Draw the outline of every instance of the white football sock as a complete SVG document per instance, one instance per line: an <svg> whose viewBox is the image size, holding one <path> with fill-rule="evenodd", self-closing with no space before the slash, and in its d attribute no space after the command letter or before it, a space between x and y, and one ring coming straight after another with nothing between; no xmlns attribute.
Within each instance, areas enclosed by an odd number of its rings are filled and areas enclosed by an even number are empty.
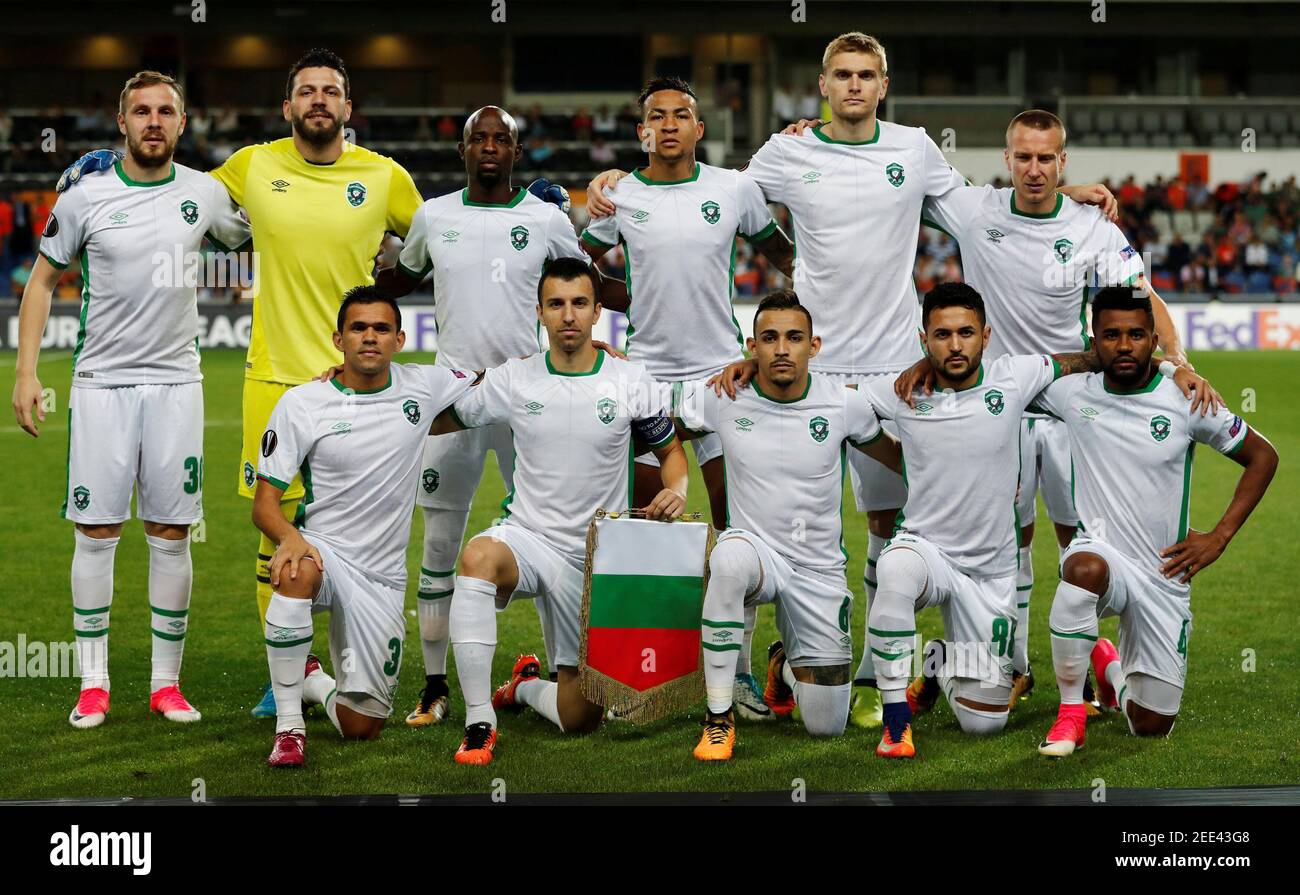
<svg viewBox="0 0 1300 895"><path fill-rule="evenodd" d="M558 712L558 684L541 678L534 678L520 682L515 691L515 700L532 708L555 725L562 731L565 731Z"/></svg>
<svg viewBox="0 0 1300 895"><path fill-rule="evenodd" d="M1030 604L1034 580L1034 576L1031 546L1019 547L1019 562L1016 591L1017 603L1017 623L1013 653L1013 668L1021 674L1028 673L1029 663L1027 650L1030 614Z"/></svg>
<svg viewBox="0 0 1300 895"><path fill-rule="evenodd" d="M732 707L738 662L745 658L742 642L746 615L743 598L757 587L760 573L758 556L753 546L743 539L733 537L718 542L709 556L709 579L704 600L701 625L706 695L709 712L722 715Z"/></svg>
<svg viewBox="0 0 1300 895"><path fill-rule="evenodd" d="M274 592L267 611L265 635L269 669L277 712L277 732L292 730L305 731L302 710L304 671L313 636L312 603L311 599L289 598Z"/></svg>
<svg viewBox="0 0 1300 895"><path fill-rule="evenodd" d="M75 545L71 571L71 584L74 612L73 619L77 661L82 680L81 689L101 688L109 691L108 660L109 619L112 600L115 551L120 539L116 537L100 539L91 538L78 529L74 531Z"/></svg>
<svg viewBox="0 0 1300 895"><path fill-rule="evenodd" d="M915 606L928 585L928 570L923 558L914 550L903 548L885 552L877 564L881 582L874 601L869 609L866 651L873 661L876 680L881 691L904 689L907 685L915 648Z"/></svg>
<svg viewBox="0 0 1300 895"><path fill-rule="evenodd" d="M485 721L496 728L497 718L491 703L491 673L497 638L496 605L497 586L488 580L457 575L449 619L449 633L456 660L461 688L466 707L466 727Z"/></svg>
<svg viewBox="0 0 1300 895"><path fill-rule="evenodd" d="M426 675L445 675L449 642L449 622L451 599L455 584L454 578L456 562L469 517L469 510L424 507L423 553L417 602L421 645Z"/></svg>
<svg viewBox="0 0 1300 895"><path fill-rule="evenodd" d="M1128 689L1126 685L1127 681L1120 662L1115 659L1104 668L1106 680L1116 694L1119 709L1127 716Z"/></svg>
<svg viewBox="0 0 1300 895"><path fill-rule="evenodd" d="M878 564L879 556L887 540L873 533L869 533L867 558L864 568L864 591L867 601L867 611L864 615L865 625L869 630L870 624L870 613L878 588ZM864 650L853 682L858 685L875 679L875 670L869 645L870 633L868 629L864 634Z"/></svg>
<svg viewBox="0 0 1300 895"><path fill-rule="evenodd" d="M754 630L756 626L757 604L744 607L744 631L741 650L737 660L736 675L752 673L752 650Z"/></svg>
<svg viewBox="0 0 1300 895"><path fill-rule="evenodd" d="M1098 636L1097 602L1098 595L1063 580L1058 583L1049 616L1053 662L1062 704L1082 704L1083 688L1091 654Z"/></svg>
<svg viewBox="0 0 1300 895"><path fill-rule="evenodd" d="M816 685L796 681L793 686L796 702L799 707L806 730L813 736L835 737L843 734L847 721L850 704L852 686L850 682L840 685Z"/></svg>
<svg viewBox="0 0 1300 895"><path fill-rule="evenodd" d="M322 669L318 669L303 680L302 687L302 699L304 704L311 705L321 705L325 710L327 715L338 731L342 734L342 729L337 717L336 704L336 681Z"/></svg>
<svg viewBox="0 0 1300 895"><path fill-rule="evenodd" d="M192 569L188 536L172 540L146 535L150 556L148 589L151 612L152 647L151 692L177 684L188 627L188 616L191 597Z"/></svg>

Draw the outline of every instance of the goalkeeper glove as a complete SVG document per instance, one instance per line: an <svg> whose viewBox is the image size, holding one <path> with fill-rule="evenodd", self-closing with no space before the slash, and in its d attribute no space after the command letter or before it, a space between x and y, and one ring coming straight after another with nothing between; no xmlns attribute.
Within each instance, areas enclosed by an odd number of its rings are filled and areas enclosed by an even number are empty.
<svg viewBox="0 0 1300 895"><path fill-rule="evenodd" d="M56 185L56 192L61 193L77 183L84 175L110 168L123 157L123 153L109 149L96 149L85 154L64 170Z"/></svg>
<svg viewBox="0 0 1300 895"><path fill-rule="evenodd" d="M570 196L565 188L544 178L539 178L528 186L527 190L543 201L556 205L563 212L567 214L570 210L571 206Z"/></svg>

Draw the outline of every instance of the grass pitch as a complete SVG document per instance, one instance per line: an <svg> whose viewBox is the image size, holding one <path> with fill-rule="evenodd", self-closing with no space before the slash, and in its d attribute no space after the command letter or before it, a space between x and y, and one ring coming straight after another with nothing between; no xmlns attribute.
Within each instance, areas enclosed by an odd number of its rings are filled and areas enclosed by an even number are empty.
<svg viewBox="0 0 1300 895"><path fill-rule="evenodd" d="M1015 710L1004 734L983 740L963 736L943 702L915 726L918 760L891 764L873 756L879 733L851 729L838 740L811 740L798 723L741 724L734 761L705 765L692 759L700 709L642 728L614 723L587 737L563 736L533 713L503 714L497 758L488 768L460 768L451 758L462 733L463 709L452 665L453 716L441 726L412 731L401 722L424 682L412 593L401 683L391 724L376 743L343 743L322 714L308 715L309 763L302 772L272 772L265 765L274 723L248 717L268 673L254 599L253 566L258 537L249 520L250 502L236 496L243 353L212 351L203 357L207 419L206 541L193 544L194 594L182 679L186 693L205 716L197 725L173 725L148 713L149 635L147 551L138 521L129 522L117 552L111 643L112 709L103 727L82 732L66 723L79 687L75 677L0 677L5 723L0 730L0 798L188 796L201 784L207 797L399 793L487 793L499 777L508 791L782 790L801 780L811 790L847 790L1091 788L1099 777L1109 787L1175 787L1300 783L1300 650L1295 631L1296 556L1292 504L1300 489L1293 460L1300 448L1300 409L1295 400L1300 357L1286 352L1200 353L1192 359L1237 409L1252 395L1243 416L1275 443L1284 460L1269 495L1219 563L1195 579L1188 685L1179 722L1167 741L1137 741L1118 716L1090 726L1087 748L1069 760L1050 764L1034 748L1055 718L1057 696L1051 670L1046 618L1055 584L1056 548L1040 504L1030 647L1038 674L1038 690ZM6 599L0 601L0 642L71 642L69 572L73 526L57 517L64 487L69 356L45 356L39 372L59 401L36 441L9 422L0 431L0 461L12 482L0 509ZM1231 496L1240 467L1203 447L1194 471L1193 527L1211 528ZM494 682L504 679L516 654L542 646L535 610L525 602L501 614ZM846 497L845 521L856 650L862 650L865 522ZM489 525L504 494L490 461L468 526L470 535ZM762 608L755 640L754 668L761 680L766 645L776 637L772 608ZM14 354L0 354L0 393L12 393ZM421 524L417 519L409 552L412 590L418 569ZM919 619L923 637L940 633L938 613L929 610ZM689 508L708 512L697 471ZM325 656L325 625L317 624L317 651ZM1115 620L1106 620L1102 632L1114 638Z"/></svg>

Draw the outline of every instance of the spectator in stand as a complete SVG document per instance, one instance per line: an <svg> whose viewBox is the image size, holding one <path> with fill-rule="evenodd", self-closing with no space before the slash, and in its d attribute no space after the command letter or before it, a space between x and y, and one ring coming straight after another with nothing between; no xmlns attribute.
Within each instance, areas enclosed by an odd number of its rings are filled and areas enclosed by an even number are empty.
<svg viewBox="0 0 1300 895"><path fill-rule="evenodd" d="M202 108L197 107L188 111L186 121L186 132L192 137L195 152L206 161L207 157L209 135L212 129L213 123Z"/></svg>
<svg viewBox="0 0 1300 895"><path fill-rule="evenodd" d="M436 131L439 141L445 142L452 141L457 141L459 137L458 133L459 129L455 120L451 115L444 115L439 118L436 127Z"/></svg>
<svg viewBox="0 0 1300 895"><path fill-rule="evenodd" d="M219 136L223 135L233 138L239 130L239 117L232 105L227 101L213 123L213 133Z"/></svg>
<svg viewBox="0 0 1300 895"><path fill-rule="evenodd" d="M6 110L0 108L0 146L8 144L11 138L13 127L13 120L9 115Z"/></svg>
<svg viewBox="0 0 1300 895"><path fill-rule="evenodd" d="M613 148L608 144L603 136L596 136L589 152L590 160L595 167L602 170L614 167L617 157Z"/></svg>
<svg viewBox="0 0 1300 895"><path fill-rule="evenodd" d="M1173 210L1180 211L1187 208L1189 196L1187 187L1181 179L1173 179L1170 182L1166 191L1166 198L1169 208Z"/></svg>
<svg viewBox="0 0 1300 895"><path fill-rule="evenodd" d="M1242 211L1233 213L1232 222L1227 231L1228 238L1237 246L1244 246L1250 239L1253 234L1251 224Z"/></svg>
<svg viewBox="0 0 1300 895"><path fill-rule="evenodd" d="M1143 196L1143 191L1137 183L1134 175L1130 174L1121 185L1118 194L1118 200L1121 205L1131 209L1141 208Z"/></svg>
<svg viewBox="0 0 1300 895"><path fill-rule="evenodd" d="M616 137L618 130L618 123L617 118L611 111L608 105L601 105L593 119L592 125L594 134L603 137L608 140Z"/></svg>
<svg viewBox="0 0 1300 895"><path fill-rule="evenodd" d="M1181 291L1188 293L1202 293L1206 291L1207 284L1206 279L1206 268L1197 257L1180 269L1178 276Z"/></svg>
<svg viewBox="0 0 1300 895"><path fill-rule="evenodd" d="M1215 262L1219 277L1221 281L1234 271L1238 262L1238 251L1236 243L1225 233L1220 236L1215 247Z"/></svg>
<svg viewBox="0 0 1300 895"><path fill-rule="evenodd" d="M588 141L592 138L593 120L587 108L581 107L573 117L571 121L571 128L574 139L580 141Z"/></svg>
<svg viewBox="0 0 1300 895"><path fill-rule="evenodd" d="M541 138L545 137L549 134L549 129L542 109L539 103L534 103L528 114L531 129L529 133L530 137Z"/></svg>
<svg viewBox="0 0 1300 895"><path fill-rule="evenodd" d="M1278 274L1274 281L1275 292L1283 293L1294 293L1298 291L1298 281L1300 281L1300 261L1290 254L1282 255L1279 265Z"/></svg>
<svg viewBox="0 0 1300 895"><path fill-rule="evenodd" d="M1242 254L1243 268L1247 277L1248 291L1253 292L1265 292L1270 291L1272 284L1272 266L1269 249L1256 233L1246 245Z"/></svg>
<svg viewBox="0 0 1300 895"><path fill-rule="evenodd" d="M414 140L418 142L427 143L432 142L434 135L432 126L429 117L421 115L418 120L414 135Z"/></svg>
<svg viewBox="0 0 1300 895"><path fill-rule="evenodd" d="M1194 177L1188 187L1188 207L1197 210L1204 210L1210 207L1210 193L1204 181L1198 177Z"/></svg>
<svg viewBox="0 0 1300 895"><path fill-rule="evenodd" d="M550 138L535 138L529 146L527 155L532 167L537 168L546 164L554 154L554 147Z"/></svg>
<svg viewBox="0 0 1300 895"><path fill-rule="evenodd" d="M779 131L788 124L797 120L798 112L798 99L793 87L789 82L785 81L775 90L773 98L773 131Z"/></svg>
<svg viewBox="0 0 1300 895"><path fill-rule="evenodd" d="M823 117L821 113L822 102L820 94L816 89L808 87L800 98L798 106L798 118L818 119Z"/></svg>
<svg viewBox="0 0 1300 895"><path fill-rule="evenodd" d="M1155 181L1149 184L1145 191L1145 213L1149 215L1154 212L1169 209L1168 193L1168 186L1162 175L1157 175Z"/></svg>
<svg viewBox="0 0 1300 895"><path fill-rule="evenodd" d="M14 210L7 191L0 192L0 282L7 281L13 263L10 251L10 240L13 230L13 222Z"/></svg>
<svg viewBox="0 0 1300 895"><path fill-rule="evenodd" d="M1190 262L1192 258L1191 248L1184 240L1181 234L1175 231L1168 246L1164 262L1165 269L1176 277Z"/></svg>

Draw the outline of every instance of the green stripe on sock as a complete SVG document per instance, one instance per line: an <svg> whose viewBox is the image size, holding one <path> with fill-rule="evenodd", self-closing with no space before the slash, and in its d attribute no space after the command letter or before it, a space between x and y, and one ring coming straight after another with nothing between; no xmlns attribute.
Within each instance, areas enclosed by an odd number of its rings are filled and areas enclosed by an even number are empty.
<svg viewBox="0 0 1300 895"><path fill-rule="evenodd" d="M884 637L894 637L915 636L916 630L905 630L895 631L881 630L869 627L868 630L869 634Z"/></svg>
<svg viewBox="0 0 1300 895"><path fill-rule="evenodd" d="M454 589L450 590L438 591L418 591L418 598L424 600L434 600L449 597L453 595Z"/></svg>
<svg viewBox="0 0 1300 895"><path fill-rule="evenodd" d="M105 636L109 632L109 628L105 628L102 630L93 632L85 631L74 631L74 635L77 637L90 638Z"/></svg>
<svg viewBox="0 0 1300 895"><path fill-rule="evenodd" d="M736 651L741 651L741 644L738 643L722 645L716 645L705 642L706 643L702 643L703 648L713 651L719 651L717 652L733 650Z"/></svg>
<svg viewBox="0 0 1300 895"><path fill-rule="evenodd" d="M871 567L876 567L877 565L877 561L875 560L868 559L867 561L867 565Z"/></svg>
<svg viewBox="0 0 1300 895"><path fill-rule="evenodd" d="M1033 586L1034 585L1030 584L1026 585L1017 586L1016 590L1021 592L1028 591L1032 590Z"/></svg>
<svg viewBox="0 0 1300 895"><path fill-rule="evenodd" d="M454 570L442 571L434 571L421 567L420 572L423 575L434 577L448 577L454 575Z"/></svg>
<svg viewBox="0 0 1300 895"><path fill-rule="evenodd" d="M878 650L873 647L870 652L875 656L888 660L896 660L913 654L913 650L909 649L905 651L891 654Z"/></svg>
<svg viewBox="0 0 1300 895"><path fill-rule="evenodd" d="M94 615L110 611L111 604L102 607L93 609L86 609L73 607L75 615Z"/></svg>
<svg viewBox="0 0 1300 895"><path fill-rule="evenodd" d="M1099 636L1089 635L1085 633L1066 633L1060 632L1054 629L1050 629L1051 636L1072 639L1081 639L1095 642Z"/></svg>
<svg viewBox="0 0 1300 895"><path fill-rule="evenodd" d="M1124 706L1124 696L1127 689L1127 684L1121 688L1121 689L1117 697L1117 703L1121 710Z"/></svg>
<svg viewBox="0 0 1300 895"><path fill-rule="evenodd" d="M706 619L701 619L702 624L714 628L729 628L744 629L744 622L717 621Z"/></svg>
<svg viewBox="0 0 1300 895"><path fill-rule="evenodd" d="M1030 604L1029 602L1024 602L1022 603L1018 603L1017 606L1019 608L1027 608L1031 605Z"/></svg>
<svg viewBox="0 0 1300 895"><path fill-rule="evenodd" d="M172 634L159 631L156 629L151 629L152 633L156 636L169 641L183 641L185 638L185 634Z"/></svg>
<svg viewBox="0 0 1300 895"><path fill-rule="evenodd" d="M878 588L877 582L869 578L864 575L864 582L873 588Z"/></svg>
<svg viewBox="0 0 1300 895"><path fill-rule="evenodd" d="M173 618L185 618L188 614L189 609L179 610L164 609L154 606L151 603L150 607L152 612L161 616Z"/></svg>
<svg viewBox="0 0 1300 895"><path fill-rule="evenodd" d="M298 640L279 642L270 640L269 638L265 639L267 645L278 648L285 648L310 643L313 639L312 635Z"/></svg>

